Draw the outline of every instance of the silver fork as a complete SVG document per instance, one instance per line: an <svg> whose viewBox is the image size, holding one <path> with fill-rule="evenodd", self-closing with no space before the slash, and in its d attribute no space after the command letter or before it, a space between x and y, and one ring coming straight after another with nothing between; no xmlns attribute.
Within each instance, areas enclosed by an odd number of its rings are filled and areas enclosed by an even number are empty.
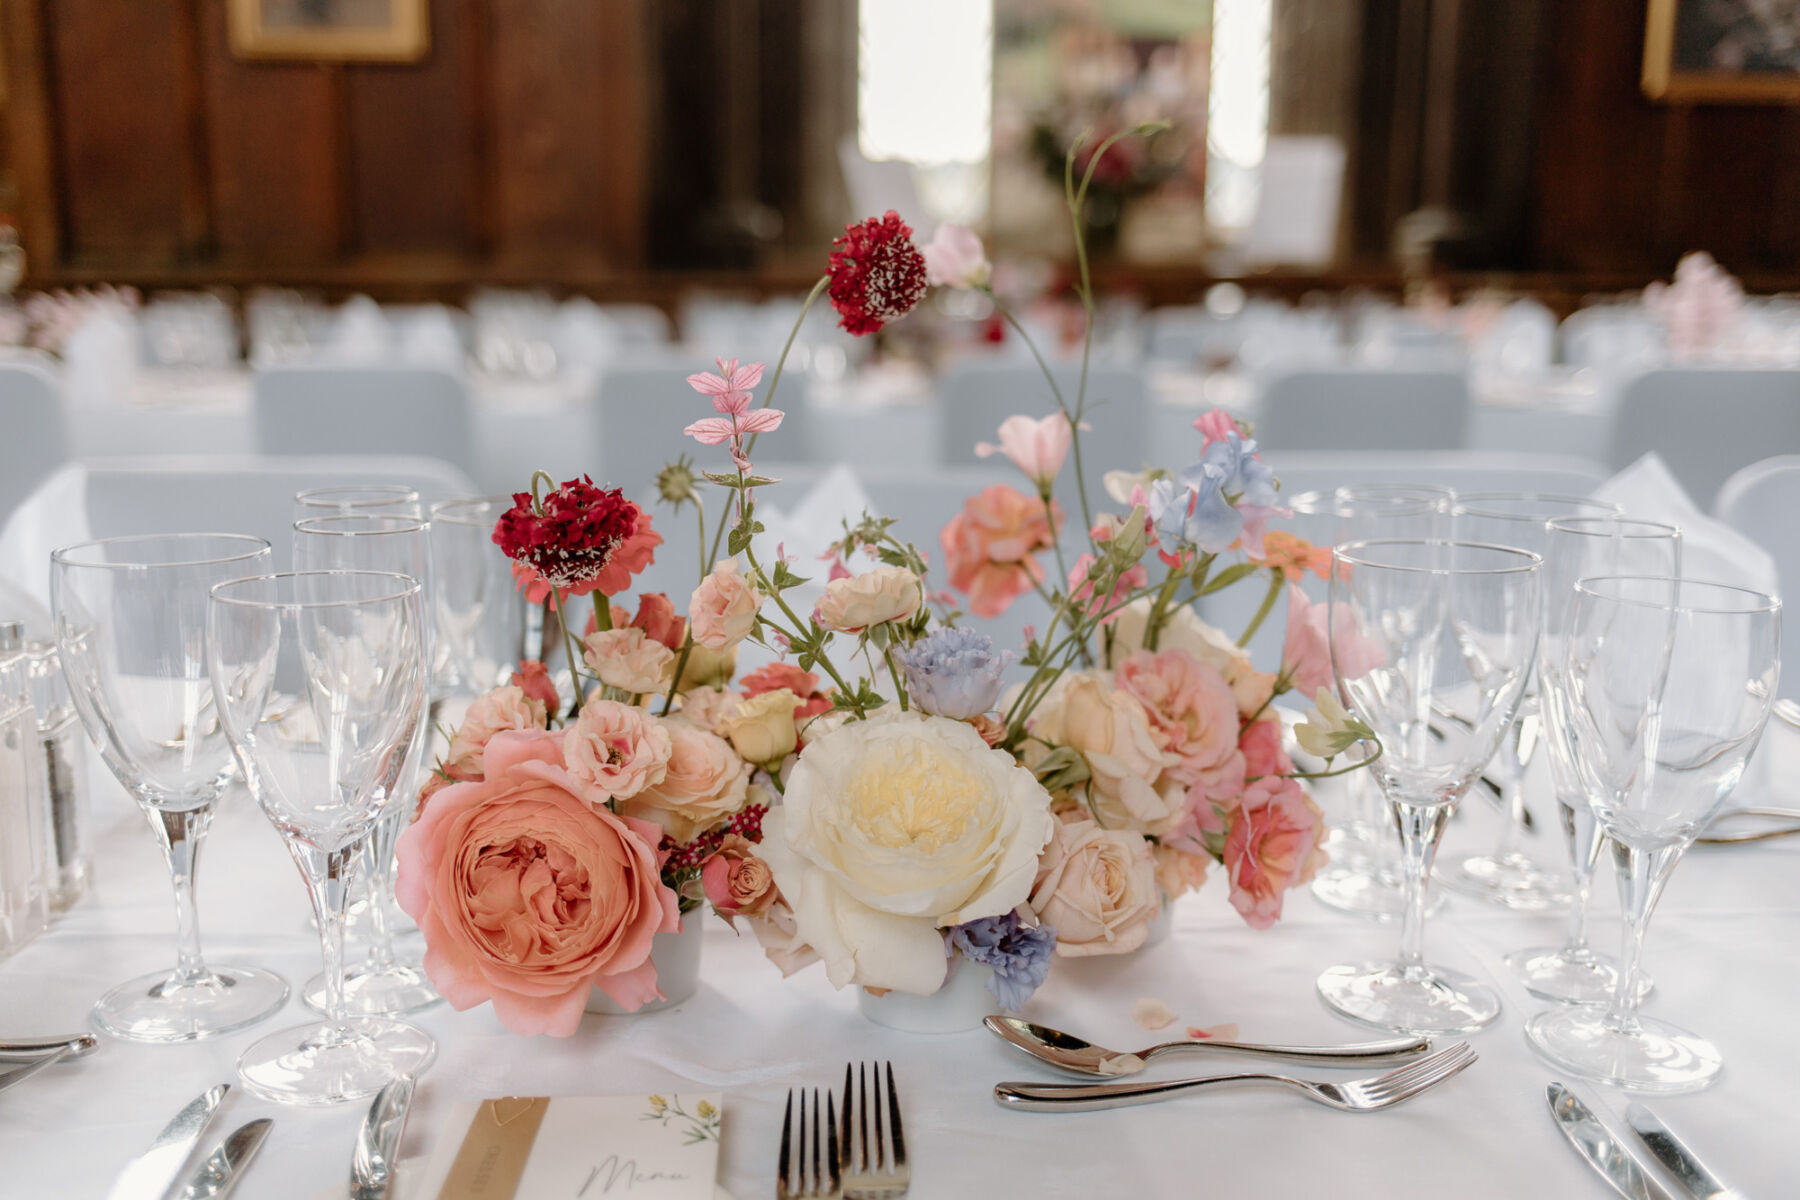
<svg viewBox="0 0 1800 1200"><path fill-rule="evenodd" d="M1011 1081L995 1085L995 1100L1004 1107L1044 1111L1081 1111L1116 1108L1155 1102L1169 1097L1210 1088L1268 1084L1293 1088L1312 1101L1343 1111L1370 1112L1394 1106L1446 1080L1476 1061L1477 1055L1467 1042L1458 1042L1417 1061L1381 1075L1338 1082L1307 1080L1266 1073L1243 1073L1170 1081L1139 1081L1103 1084L1038 1084Z"/></svg>
<svg viewBox="0 0 1800 1200"><path fill-rule="evenodd" d="M890 1061L885 1065L887 1120L883 1121L883 1064L873 1062L866 1064L847 1064L841 1113L844 1168L844 1195L847 1200L886 1200L906 1194L910 1181L901 1114ZM874 1101L870 1104L868 1078L872 1074Z"/></svg>
<svg viewBox="0 0 1800 1200"><path fill-rule="evenodd" d="M827 1091L823 1124L825 1136L821 1141L820 1092L812 1088L811 1130L809 1139L806 1089L799 1089L798 1139L790 1137L795 1115L795 1090L789 1089L784 1116L778 1160L777 1200L842 1200L838 1135L834 1104ZM797 1171L790 1171L790 1162L797 1163Z"/></svg>

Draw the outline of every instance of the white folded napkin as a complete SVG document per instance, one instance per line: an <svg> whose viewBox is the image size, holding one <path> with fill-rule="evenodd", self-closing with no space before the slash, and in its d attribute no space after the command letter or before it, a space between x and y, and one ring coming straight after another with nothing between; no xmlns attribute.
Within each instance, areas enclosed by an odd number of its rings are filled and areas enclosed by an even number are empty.
<svg viewBox="0 0 1800 1200"><path fill-rule="evenodd" d="M1594 498L1620 503L1626 516L1678 526L1682 534L1682 573L1686 578L1731 584L1779 596L1779 574L1773 557L1744 535L1701 513L1658 455L1650 452L1593 491Z"/></svg>

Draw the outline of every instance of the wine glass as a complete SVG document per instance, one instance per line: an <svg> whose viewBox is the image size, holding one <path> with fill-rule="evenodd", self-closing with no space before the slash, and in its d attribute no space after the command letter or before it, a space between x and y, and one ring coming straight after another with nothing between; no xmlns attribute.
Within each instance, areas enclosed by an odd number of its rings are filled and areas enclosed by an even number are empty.
<svg viewBox="0 0 1800 1200"><path fill-rule="evenodd" d="M343 1001L349 1012L372 1015L404 1013L427 1007L440 999L417 960L397 954L394 942L395 918L404 919L393 899L394 845L411 816L410 804L392 804L372 831L352 890L363 918L357 929L367 947L364 960L346 969ZM421 582L423 612L430 612L432 565L428 522L411 517L394 515L347 515L304 519L294 524L293 556L296 571L347 570L383 571L408 576ZM416 795L421 782L420 768L429 736L429 721L420 721L404 774L397 786L405 795ZM301 990L302 1001L319 1011L325 1007L326 980L322 974L308 981ZM421 627L430 662L431 637L428 618Z"/></svg>
<svg viewBox="0 0 1800 1200"><path fill-rule="evenodd" d="M1515 909L1537 911L1561 908L1570 902L1570 887L1561 872L1542 866L1520 847L1526 820L1524 777L1543 733L1535 677L1528 677L1524 699L1491 767L1501 788L1503 813L1498 843L1492 853L1466 857L1441 874L1439 882L1456 892ZM1452 510L1456 537L1461 540L1510 546L1542 555L1545 544L1547 522L1555 518L1569 516L1617 516L1622 512L1617 505L1605 501L1545 494L1492 492L1460 495Z"/></svg>
<svg viewBox="0 0 1800 1200"><path fill-rule="evenodd" d="M1328 1006L1353 1021L1421 1035L1480 1029L1500 1011L1497 993L1473 978L1424 962L1422 944L1430 868L1445 827L1459 799L1491 756L1515 715L1536 648L1540 556L1515 548L1447 541L1397 539L1348 543L1334 549L1329 629L1340 694L1350 709L1376 733L1382 751L1369 765L1400 833L1406 903L1399 959L1328 967L1316 985ZM1372 660L1378 664L1352 676L1345 665L1365 666Z"/></svg>
<svg viewBox="0 0 1800 1200"><path fill-rule="evenodd" d="M383 483L323 487L298 491L295 496L297 518L320 516L360 514L365 515L384 514L419 517L424 513L419 493L408 485Z"/></svg>
<svg viewBox="0 0 1800 1200"><path fill-rule="evenodd" d="M238 1059L238 1074L254 1093L281 1102L319 1106L368 1096L399 1075L421 1072L436 1054L428 1034L398 1020L348 1014L344 999L344 915L352 869L373 829L391 807L411 803L401 789L425 709L425 643L419 583L409 576L367 571L322 571L265 575L219 584L212 589L205 639L219 712L252 794L282 837L306 881L320 931L327 981L325 1022L271 1034L248 1047Z"/></svg>
<svg viewBox="0 0 1800 1200"><path fill-rule="evenodd" d="M1573 615L1576 581L1590 576L1623 575L1678 577L1681 572L1681 536L1675 526L1616 517L1575 517L1550 520L1545 545L1543 626L1537 657L1537 679L1561 826L1568 840L1575 889L1566 940L1562 946L1525 949L1505 957L1530 993L1543 999L1571 1003L1605 1003L1618 980L1617 961L1590 948L1586 930L1588 904L1603 838L1582 787L1567 733L1567 688L1563 665ZM1651 983L1640 975L1640 989L1647 994Z"/></svg>
<svg viewBox="0 0 1800 1200"><path fill-rule="evenodd" d="M439 677L445 694L479 694L501 684L524 656L524 601L512 579L511 563L491 539L498 517L513 506L513 498L497 496L446 501L432 506L430 538L435 569L433 619L442 671Z"/></svg>
<svg viewBox="0 0 1800 1200"><path fill-rule="evenodd" d="M1669 1023L1640 1016L1640 962L1648 918L1676 863L1736 786L1764 728L1778 688L1780 668L1780 600L1748 589L1675 577L1609 577L1586 578L1577 584L1571 626L1564 651L1567 733L1584 792L1609 843L1619 876L1625 931L1619 983L1608 1006L1566 1007L1534 1015L1526 1024L1526 1037L1539 1054L1561 1069L1628 1090L1674 1092L1697 1090L1711 1082L1721 1069L1721 1055L1710 1042Z"/></svg>
<svg viewBox="0 0 1800 1200"><path fill-rule="evenodd" d="M167 1043L209 1038L248 1026L275 1013L287 999L287 983L266 970L206 964L202 955L194 895L197 858L218 798L234 775L231 749L218 721L205 655L206 596L214 583L269 569L272 551L261 538L228 534L177 534L117 538L63 547L52 553L51 587L56 641L75 707L107 765L149 818L164 851L174 886L179 945L175 969L134 979L102 995L91 1014L97 1028L124 1040Z"/></svg>

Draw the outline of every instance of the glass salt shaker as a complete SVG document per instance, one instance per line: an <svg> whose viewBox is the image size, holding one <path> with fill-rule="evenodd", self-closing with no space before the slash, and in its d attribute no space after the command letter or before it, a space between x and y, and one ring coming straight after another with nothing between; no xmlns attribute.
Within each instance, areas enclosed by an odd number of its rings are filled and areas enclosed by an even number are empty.
<svg viewBox="0 0 1800 1200"><path fill-rule="evenodd" d="M43 818L46 880L51 910L66 911L85 891L90 869L85 845L83 808L87 794L85 740L54 642L34 639L25 646L25 657L43 767Z"/></svg>
<svg viewBox="0 0 1800 1200"><path fill-rule="evenodd" d="M23 651L22 622L0 622L0 955L11 954L43 931L48 922L48 890L46 886L37 722L30 704L26 657Z"/></svg>

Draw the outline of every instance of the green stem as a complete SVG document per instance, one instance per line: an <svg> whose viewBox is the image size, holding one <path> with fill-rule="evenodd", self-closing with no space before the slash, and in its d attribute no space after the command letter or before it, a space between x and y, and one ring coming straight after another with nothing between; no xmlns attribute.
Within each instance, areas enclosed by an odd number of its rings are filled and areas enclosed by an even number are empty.
<svg viewBox="0 0 1800 1200"><path fill-rule="evenodd" d="M755 577L763 586L764 590L790 622L793 633L804 639L809 638L808 627L793 611L780 592L773 588L756 559L752 547L745 545L745 556ZM855 694L823 651L821 645L815 659L838 687L840 694L848 698ZM758 618L769 624L766 618Z"/></svg>
<svg viewBox="0 0 1800 1200"><path fill-rule="evenodd" d="M1269 587L1259 608L1237 642L1239 647L1246 647L1269 615L1280 595L1285 578L1281 570L1271 568L1272 573Z"/></svg>
<svg viewBox="0 0 1800 1200"><path fill-rule="evenodd" d="M681 680L689 659L694 643L690 629L685 635L682 646L676 661L673 676L663 704L662 715L668 715L672 708Z"/></svg>
<svg viewBox="0 0 1800 1200"><path fill-rule="evenodd" d="M1153 652L1158 649L1161 629L1168 610L1169 603L1178 589L1183 576L1171 569L1160 588L1147 617L1143 643L1143 648Z"/></svg>
<svg viewBox="0 0 1800 1200"><path fill-rule="evenodd" d="M594 613L597 632L613 629L613 624L610 611L611 606L609 597L595 590L591 595L591 601Z"/></svg>
<svg viewBox="0 0 1800 1200"><path fill-rule="evenodd" d="M1050 387L1064 418L1069 421L1074 467L1084 522L1084 531L1092 545L1092 531L1093 522L1081 467L1079 408L1071 410L1047 362L1028 332L991 288L984 288L985 293L993 300L1000 315L1019 335L1031 353ZM1084 360L1082 379L1083 390L1085 386L1086 365Z"/></svg>
<svg viewBox="0 0 1800 1200"><path fill-rule="evenodd" d="M693 496L697 511L699 564L700 568L699 578L703 580L710 569L710 565L706 557L705 515L703 501L696 491Z"/></svg>
<svg viewBox="0 0 1800 1200"><path fill-rule="evenodd" d="M575 648L575 640L567 619L566 609L561 592L552 585L551 599L560 624L571 673L571 689L573 694L567 716L571 719L579 715L582 702L582 690L579 666L580 660Z"/></svg>
<svg viewBox="0 0 1800 1200"><path fill-rule="evenodd" d="M1335 777L1366 768L1382 756L1384 748L1377 739L1374 753L1368 757L1344 767L1320 772L1302 772L1298 771L1282 774L1283 778L1316 780Z"/></svg>
<svg viewBox="0 0 1800 1200"><path fill-rule="evenodd" d="M891 656L891 646L884 646L882 650L883 658L895 687L900 708L902 712L909 711L909 701L907 692L901 680L900 675Z"/></svg>

